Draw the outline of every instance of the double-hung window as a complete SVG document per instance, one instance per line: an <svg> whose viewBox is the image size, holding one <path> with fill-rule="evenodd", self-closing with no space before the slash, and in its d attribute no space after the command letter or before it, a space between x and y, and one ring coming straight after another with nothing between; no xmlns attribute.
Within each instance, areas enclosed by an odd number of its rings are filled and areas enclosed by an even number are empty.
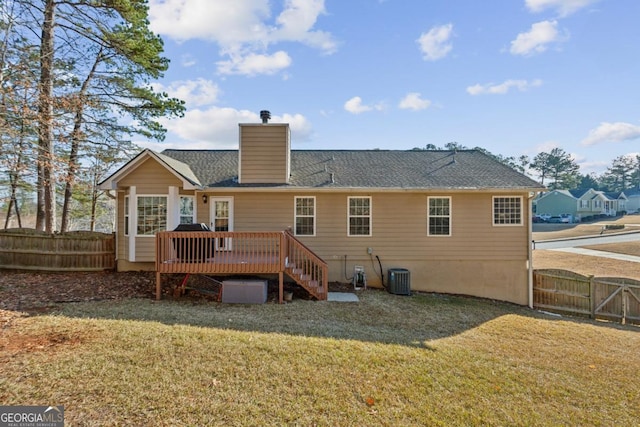
<svg viewBox="0 0 640 427"><path fill-rule="evenodd" d="M493 196L493 225L523 225L522 210L523 199L519 196Z"/></svg>
<svg viewBox="0 0 640 427"><path fill-rule="evenodd" d="M428 236L451 236L451 197L428 197Z"/></svg>
<svg viewBox="0 0 640 427"><path fill-rule="evenodd" d="M348 236L372 236L371 200L371 197L348 197Z"/></svg>
<svg viewBox="0 0 640 427"><path fill-rule="evenodd" d="M315 197L295 197L295 235L300 236L315 236L315 211L316 213L315 205Z"/></svg>
<svg viewBox="0 0 640 427"><path fill-rule="evenodd" d="M167 196L137 196L137 235L155 235L157 232L166 230L167 222Z"/></svg>
<svg viewBox="0 0 640 427"><path fill-rule="evenodd" d="M180 196L180 224L190 224L194 223L194 196Z"/></svg>
<svg viewBox="0 0 640 427"><path fill-rule="evenodd" d="M129 210L129 200L130 200L129 196L125 196L124 201L124 234L128 236L129 234L129 217L130 219Z"/></svg>

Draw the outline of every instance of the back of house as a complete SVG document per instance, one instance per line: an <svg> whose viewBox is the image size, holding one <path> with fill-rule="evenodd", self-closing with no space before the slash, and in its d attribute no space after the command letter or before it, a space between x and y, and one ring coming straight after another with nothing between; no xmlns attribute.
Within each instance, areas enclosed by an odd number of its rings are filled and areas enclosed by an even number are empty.
<svg viewBox="0 0 640 427"><path fill-rule="evenodd" d="M161 154L146 149L101 184L101 188L117 193L117 262L119 270L153 269L155 258L155 233L172 229L181 223L203 223L213 230L229 232L290 230L294 236L329 265L329 281L350 282L356 269L363 272L369 287L388 285L389 271L408 271L412 291L464 294L525 304L531 304L531 201L534 194L543 189L541 185L480 151L322 150L291 150L289 124L264 122L256 124L239 124L239 150L165 150Z"/></svg>

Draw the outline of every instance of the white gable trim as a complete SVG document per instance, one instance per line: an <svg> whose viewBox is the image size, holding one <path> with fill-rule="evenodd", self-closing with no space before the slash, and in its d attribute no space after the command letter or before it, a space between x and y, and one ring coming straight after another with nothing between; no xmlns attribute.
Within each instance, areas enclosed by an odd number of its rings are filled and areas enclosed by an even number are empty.
<svg viewBox="0 0 640 427"><path fill-rule="evenodd" d="M101 182L98 187L102 190L116 190L118 187L118 183L142 164L142 163L150 158L156 161L182 182L182 187L186 190L201 190L203 186L193 183L167 164L157 153L149 149L145 149L130 161L118 170L108 178Z"/></svg>

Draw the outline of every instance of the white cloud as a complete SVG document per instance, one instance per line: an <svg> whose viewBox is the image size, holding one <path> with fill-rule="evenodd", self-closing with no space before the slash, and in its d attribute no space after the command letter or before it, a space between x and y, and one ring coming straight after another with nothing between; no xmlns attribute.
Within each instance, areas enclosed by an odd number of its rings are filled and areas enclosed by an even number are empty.
<svg viewBox="0 0 640 427"><path fill-rule="evenodd" d="M500 84L493 84L491 83L482 85L478 84L467 87L466 91L471 95L498 94L504 94L508 93L510 89L514 88L520 91L525 91L532 87L537 87L542 85L542 80L536 79L530 82L526 80L514 80L510 79Z"/></svg>
<svg viewBox="0 0 640 427"><path fill-rule="evenodd" d="M330 33L322 31L314 31L312 30L319 16L326 13L324 5L324 0L287 0L285 3L285 8L278 17L276 21L280 26L276 28L271 35L272 40L293 41L299 41L321 50L327 53L331 53L335 51L337 46L335 41Z"/></svg>
<svg viewBox="0 0 640 427"><path fill-rule="evenodd" d="M180 57L181 65L186 68L194 66L197 62L195 58L190 54L185 54Z"/></svg>
<svg viewBox="0 0 640 427"><path fill-rule="evenodd" d="M519 55L528 56L537 53L544 52L551 43L562 41L565 38L560 35L557 27L558 23L555 21L543 21L533 24L528 32L518 34L515 40L511 42L510 52L515 55Z"/></svg>
<svg viewBox="0 0 640 427"><path fill-rule="evenodd" d="M355 114L359 114L364 112L371 111L375 110L380 111L384 109L382 103L371 105L366 105L362 103L361 97L356 96L346 101L344 105L344 109L349 112Z"/></svg>
<svg viewBox="0 0 640 427"><path fill-rule="evenodd" d="M314 29L319 16L326 13L323 0L285 0L282 12L273 20L270 0L235 0L231 3L227 0L150 0L149 5L150 28L157 33L180 42L193 39L217 42L221 55L231 57L230 61L222 61L220 72L242 73L245 69L249 73L272 73L292 63L281 60L289 57L286 52L280 51L273 54L268 53L269 46L282 42L295 42L304 44L320 50L325 53L333 53L337 48L337 43L331 33ZM270 66L255 66L255 60L270 63Z"/></svg>
<svg viewBox="0 0 640 427"><path fill-rule="evenodd" d="M447 55L452 49L452 45L449 41L453 32L453 24L446 24L448 25L437 26L432 28L426 33L422 33L417 42L423 55L423 59L431 61L439 60Z"/></svg>
<svg viewBox="0 0 640 427"><path fill-rule="evenodd" d="M401 109L408 109L416 111L426 109L431 105L431 101L427 100L421 98L421 94L416 92L412 92L407 94L400 102L398 106Z"/></svg>
<svg viewBox="0 0 640 427"><path fill-rule="evenodd" d="M588 136L580 143L586 146L606 142L618 142L634 140L640 138L640 127L629 123L619 122L611 123L607 122L603 122L596 128L591 130Z"/></svg>
<svg viewBox="0 0 640 427"><path fill-rule="evenodd" d="M259 74L274 74L290 66L292 59L285 51L278 51L271 55L251 53L244 55L231 54L231 60L218 62L218 71L222 74L238 74L252 76Z"/></svg>
<svg viewBox="0 0 640 427"><path fill-rule="evenodd" d="M553 9L562 17L569 15L598 1L599 0L526 0L525 2L528 9L534 13L538 13L548 9Z"/></svg>
<svg viewBox="0 0 640 427"><path fill-rule="evenodd" d="M270 15L269 1L265 0L235 0L232 5L228 1L222 0L149 0L149 10L150 28L155 32L179 41L194 39L213 41L225 46L234 44L259 41L267 37L268 29L264 22Z"/></svg>
<svg viewBox="0 0 640 427"><path fill-rule="evenodd" d="M164 86L160 84L154 84L154 89L158 91L165 92L170 96L178 98L184 101L187 107L196 107L213 104L217 101L220 91L218 86L211 81L200 78L195 80L177 81L172 82L169 86Z"/></svg>
<svg viewBox="0 0 640 427"><path fill-rule="evenodd" d="M162 119L161 124L184 141L179 143L179 148L198 149L238 149L238 123L261 123L259 113L247 110L239 110L232 108L211 107L204 109L191 109L186 112L184 117L179 119ZM292 138L296 142L309 140L312 133L312 126L306 117L300 114L292 114L286 113L281 116L273 115L269 123L290 123ZM144 144L140 145L158 150L165 149L170 143L172 148L177 148L174 141L168 141L167 144L156 145Z"/></svg>

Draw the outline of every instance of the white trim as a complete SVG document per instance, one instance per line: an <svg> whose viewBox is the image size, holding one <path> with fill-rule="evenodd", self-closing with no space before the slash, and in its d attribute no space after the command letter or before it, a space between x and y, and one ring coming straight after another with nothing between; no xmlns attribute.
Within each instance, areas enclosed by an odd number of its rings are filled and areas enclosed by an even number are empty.
<svg viewBox="0 0 640 427"><path fill-rule="evenodd" d="M175 229L178 225L180 220L180 215L179 211L180 205L180 201L179 188L175 186L168 186L167 203L167 207L166 230L171 230Z"/></svg>
<svg viewBox="0 0 640 427"><path fill-rule="evenodd" d="M347 237L371 237L373 228L373 215L372 196L347 196L347 219L346 223L347 233ZM369 216L368 214L369 222L369 234L350 234L350 221L351 217L350 210L350 203L351 199L369 199ZM358 217L364 217L363 215Z"/></svg>
<svg viewBox="0 0 640 427"><path fill-rule="evenodd" d="M168 171L182 182L182 187L186 190L197 190L202 188L202 186L198 184L194 184L167 164L157 153L149 149L145 149L125 165L99 184L98 187L103 190L117 190L119 181L124 178L146 160L152 158L164 167ZM190 168L187 164L186 166Z"/></svg>
<svg viewBox="0 0 640 427"><path fill-rule="evenodd" d="M316 236L317 216L317 203L316 196L294 196L294 225L293 229L295 236L303 236L312 237ZM297 220L298 216L297 211L297 199L313 199L313 215L311 216L313 219L313 229L312 234L297 234ZM299 216L305 218L310 217L309 215L303 215Z"/></svg>
<svg viewBox="0 0 640 427"><path fill-rule="evenodd" d="M523 197L516 195L504 195L496 196L492 196L492 201L491 205L492 209L492 213L491 218L492 226L497 227L510 227L523 226L525 222L524 217L525 211L524 213ZM495 200L498 198L503 199L512 198L520 200L520 223L496 223Z"/></svg>
<svg viewBox="0 0 640 427"><path fill-rule="evenodd" d="M432 237L452 237L452 196L427 196L427 236ZM431 216L430 213L430 205L429 201L432 199L448 199L449 203L448 207L449 211L448 217L449 221L448 234L430 234L430 222L429 220ZM434 215L434 218L440 218L446 216L440 215Z"/></svg>
<svg viewBox="0 0 640 427"><path fill-rule="evenodd" d="M125 194L123 198L123 218L124 226L123 235L127 237L131 234L130 213L131 200L129 195Z"/></svg>
<svg viewBox="0 0 640 427"><path fill-rule="evenodd" d="M178 223L181 223L182 215L180 211L181 201L183 198L186 199L191 199L193 208L191 222L194 223L197 217L197 209L196 196L194 195L179 195L178 200Z"/></svg>
<svg viewBox="0 0 640 427"><path fill-rule="evenodd" d="M527 262L528 272L527 270L528 294L528 303L529 308L533 309L534 302L533 281L533 250L532 235L533 223L530 219L527 221L528 227L527 233L528 239ZM527 203L527 208L530 215L533 211L532 197L529 197Z"/></svg>
<svg viewBox="0 0 640 427"><path fill-rule="evenodd" d="M129 230L128 253L128 261L132 262L136 262L136 245L135 243L137 235L137 201L136 186L131 186L129 189Z"/></svg>
<svg viewBox="0 0 640 427"><path fill-rule="evenodd" d="M234 231L234 197L228 197L210 196L208 203L210 206L210 229L216 232L215 228L216 212L215 205L217 201L224 202L228 202L228 207L229 211L228 216L228 232ZM227 250L231 250L231 239L226 239L222 247L219 247L219 242L216 242L216 249Z"/></svg>
<svg viewBox="0 0 640 427"><path fill-rule="evenodd" d="M136 237L145 238L156 238L155 232L154 234L137 234L138 222L137 211L139 198L149 198L156 197L160 198L161 197L167 199L167 208L166 206L167 211L165 221L165 229L160 231L165 231L170 229L168 220L169 218L169 208L170 198L168 194L157 194L159 193L152 194L143 194L137 194L135 198L135 206L134 211L136 212L135 233Z"/></svg>

